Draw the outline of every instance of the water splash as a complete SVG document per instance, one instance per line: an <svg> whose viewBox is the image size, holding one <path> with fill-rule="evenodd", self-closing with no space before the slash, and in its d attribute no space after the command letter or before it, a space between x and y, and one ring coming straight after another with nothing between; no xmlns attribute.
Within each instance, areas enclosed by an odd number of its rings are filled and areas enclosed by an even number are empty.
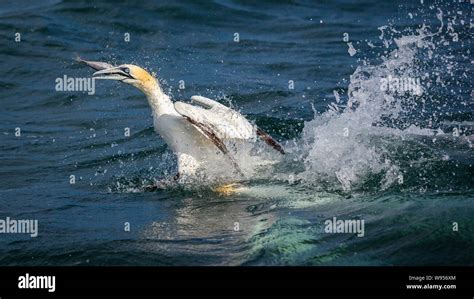
<svg viewBox="0 0 474 299"><path fill-rule="evenodd" d="M470 40L459 36L466 34L465 26L469 23L468 17L451 9L446 17L439 6L429 6L416 13L410 13L410 18L419 17L424 13L435 14L438 23L425 22L417 28L398 28L392 24L380 27L379 43L367 40L368 50L375 52L375 58L360 58L358 67L351 76L346 95L334 90L335 102L330 104L327 111L321 114L316 112L313 120L305 123L301 136L286 143L289 154L282 159L260 144L256 146L242 145L228 145L249 181L263 180L284 182L290 185L301 184L313 190L346 192L359 190L382 191L391 188L412 188L424 191L427 185L437 185L427 172L441 162L445 166L450 163L443 145L450 143L461 144L464 150L472 149L472 131L469 126L469 121L461 123L451 120L453 109L461 109L473 104L464 98L470 85L468 72L462 68L462 59L470 61ZM187 187L198 188L215 185L234 177L232 173L222 179L222 169L218 169L218 175L209 170ZM116 181L115 191L140 192L144 190L144 184L136 183L136 178L128 179L126 175ZM350 55L360 57L364 54L364 48L359 45L357 51L350 51ZM147 184L157 180L156 171L147 175ZM458 175L462 172L456 163Z"/></svg>
<svg viewBox="0 0 474 299"><path fill-rule="evenodd" d="M447 105L439 105L439 87L447 89L460 84L456 77L461 69L456 61L453 51L460 48L449 47L448 37L457 47L458 35L454 30L455 19L459 17L455 15L444 21L442 12L438 7L437 18L440 22L438 29L432 32L429 25L423 25L415 30L409 29L401 32L390 26L381 27L382 52L378 56L379 63L372 64L370 59L363 59L361 64L350 77L346 105L341 105L339 95L336 91L336 103L330 104L327 112L315 115L313 120L305 123L301 139L297 141L298 146L292 150L304 164L305 170L296 176L304 184L318 188L348 191L353 190L384 190L392 186L406 183L405 175L409 172L417 171L406 167L405 159L410 161L410 167L417 163L426 166L429 161L442 160L442 151L433 151L431 143L426 143L420 146L420 136L431 136L432 140L447 138L438 121ZM455 90L448 90L448 96L441 100L450 104L457 98ZM387 89L387 80L394 80L391 87ZM416 83L409 89L403 82ZM467 140L473 139L469 135L458 136ZM421 150L421 155L412 155L411 152ZM441 73L440 65L445 68ZM369 42L370 48L375 46Z"/></svg>

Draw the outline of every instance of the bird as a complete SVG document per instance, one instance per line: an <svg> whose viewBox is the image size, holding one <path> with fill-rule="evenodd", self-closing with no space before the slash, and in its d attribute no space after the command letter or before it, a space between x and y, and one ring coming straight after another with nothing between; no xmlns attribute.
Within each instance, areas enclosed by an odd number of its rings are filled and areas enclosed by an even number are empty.
<svg viewBox="0 0 474 299"><path fill-rule="evenodd" d="M162 138L177 157L178 165L178 172L172 179L182 183L192 180L202 171L211 168L229 172L229 168L238 177L246 177L228 145L229 141L243 142L254 142L260 139L277 152L284 156L285 151L280 143L256 125L251 123L239 112L211 99L197 95L191 97L191 102L187 103L180 101L173 102L169 96L164 93L158 80L146 70L136 65L126 64L115 66L105 62L83 60L78 56L76 60L87 65L96 71L92 75L93 79L114 80L131 85L143 92L152 111L154 129ZM228 193L231 189L235 182L218 187Z"/></svg>

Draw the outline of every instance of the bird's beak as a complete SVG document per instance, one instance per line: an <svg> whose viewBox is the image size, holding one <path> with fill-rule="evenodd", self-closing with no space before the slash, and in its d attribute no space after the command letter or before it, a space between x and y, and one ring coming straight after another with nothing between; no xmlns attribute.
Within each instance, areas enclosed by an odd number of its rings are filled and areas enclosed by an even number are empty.
<svg viewBox="0 0 474 299"><path fill-rule="evenodd" d="M96 79L103 79L116 80L135 79L131 75L124 72L121 67L116 67L110 64L103 62L94 61L90 61L84 60L77 56L76 60L87 65L97 71L92 75Z"/></svg>
<svg viewBox="0 0 474 299"><path fill-rule="evenodd" d="M130 75L123 71L121 67L111 67L113 68L109 68L101 70L100 70L94 73L93 76L96 79L100 79L117 80L121 81L127 79L135 79Z"/></svg>
<svg viewBox="0 0 474 299"><path fill-rule="evenodd" d="M79 57L77 57L76 60L77 61L85 64L97 71L103 70L106 69L113 68L114 66L110 64L102 62L84 60Z"/></svg>

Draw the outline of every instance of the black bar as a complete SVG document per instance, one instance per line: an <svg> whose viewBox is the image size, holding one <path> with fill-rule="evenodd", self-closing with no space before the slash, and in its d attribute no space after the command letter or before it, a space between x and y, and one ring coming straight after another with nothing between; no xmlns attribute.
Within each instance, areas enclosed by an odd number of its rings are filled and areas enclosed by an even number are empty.
<svg viewBox="0 0 474 299"><path fill-rule="evenodd" d="M1 267L0 272L0 299L6 299L21 296L41 296L55 298L69 298L114 297L123 296L131 298L163 298L164 294L191 297L215 297L224 298L224 294L241 297L269 295L282 295L294 298L320 298L322 294L331 297L352 298L356 297L387 298L409 297L418 298L426 296L444 298L474 298L474 272L472 267L54 267ZM56 291L50 294L46 289L18 289L18 277L26 274L39 276L54 275L56 280ZM420 282L409 280L409 276L443 276L455 276L455 280L431 281L430 284L456 284L456 289L437 290L427 289L417 290L407 289L407 284L424 284L428 281Z"/></svg>

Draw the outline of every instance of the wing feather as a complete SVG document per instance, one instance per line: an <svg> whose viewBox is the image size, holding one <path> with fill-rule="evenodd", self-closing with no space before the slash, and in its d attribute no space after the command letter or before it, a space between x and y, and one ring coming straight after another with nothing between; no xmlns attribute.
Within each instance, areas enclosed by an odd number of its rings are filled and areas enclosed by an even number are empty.
<svg viewBox="0 0 474 299"><path fill-rule="evenodd" d="M243 176L243 174L240 168L234 158L229 152L226 146L222 140L217 137L213 130L208 127L204 124L197 122L190 118L185 116L186 119L192 124L198 128L199 128L202 133L215 144L218 149L228 158L238 173Z"/></svg>
<svg viewBox="0 0 474 299"><path fill-rule="evenodd" d="M175 102L175 110L182 115L187 117L199 123L205 124L207 127L211 128L216 136L221 139L250 139L255 138L255 131L253 126L239 113L213 100L198 96L194 96L190 99L197 105L193 105L181 102Z"/></svg>
<svg viewBox="0 0 474 299"><path fill-rule="evenodd" d="M241 139L246 140L260 138L266 143L282 154L285 154L282 146L268 134L256 126L252 124L243 116L238 112L216 101L200 96L192 96L191 98L193 105L182 102L177 102L174 104L176 111L187 119L202 131L206 130L205 135L212 140L217 139L221 141L222 145L217 146L222 150L223 140L230 139Z"/></svg>

